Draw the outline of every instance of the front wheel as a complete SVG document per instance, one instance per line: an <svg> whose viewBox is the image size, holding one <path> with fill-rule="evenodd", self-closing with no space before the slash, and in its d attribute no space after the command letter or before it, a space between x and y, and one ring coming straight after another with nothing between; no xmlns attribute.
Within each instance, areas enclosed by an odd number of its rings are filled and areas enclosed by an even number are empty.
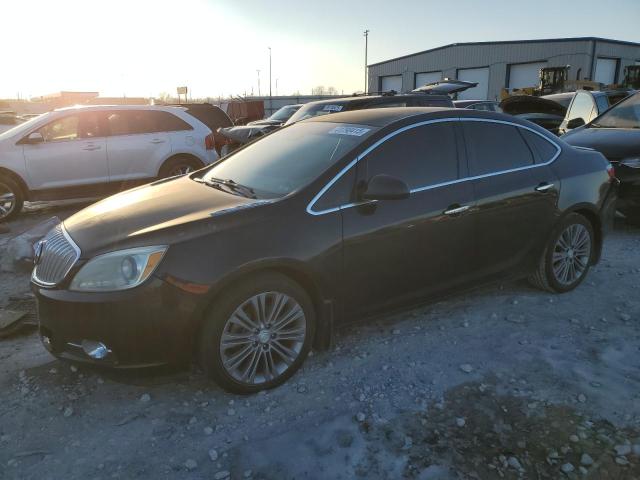
<svg viewBox="0 0 640 480"><path fill-rule="evenodd" d="M592 224L584 217L578 214L569 214L558 226L554 231L539 261L537 270L530 278L530 282L535 286L541 289L557 293L562 293L570 291L577 287L585 278L589 270L592 261L594 248L594 233Z"/></svg>
<svg viewBox="0 0 640 480"><path fill-rule="evenodd" d="M24 198L22 191L18 185L13 179L6 177L0 177L0 222L9 220L15 217L21 210L23 206Z"/></svg>
<svg viewBox="0 0 640 480"><path fill-rule="evenodd" d="M300 286L281 274L269 273L248 278L241 284L222 295L205 322L200 341L200 359L205 372L228 392L248 394L280 385L293 375L303 362L310 350L315 329L315 312L310 298Z"/></svg>

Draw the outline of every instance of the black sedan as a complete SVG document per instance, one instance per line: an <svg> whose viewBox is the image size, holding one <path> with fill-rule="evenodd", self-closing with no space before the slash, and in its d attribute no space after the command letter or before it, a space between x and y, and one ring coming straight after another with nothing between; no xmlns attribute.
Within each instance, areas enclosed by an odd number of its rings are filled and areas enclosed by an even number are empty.
<svg viewBox="0 0 640 480"><path fill-rule="evenodd" d="M620 102L607 111L584 126L570 131L561 138L572 145L592 148L602 153L613 164L616 176L620 181L618 208L633 223L640 224L640 92Z"/></svg>
<svg viewBox="0 0 640 480"><path fill-rule="evenodd" d="M40 242L31 281L38 301L40 332L44 345L57 357L120 367L143 366L198 359L207 374L229 391L249 393L281 384L298 369L312 347L327 348L335 324L506 276L529 277L536 286L552 292L566 292L578 286L598 260L616 192L604 156L594 151L574 149L537 126L503 114L460 109L392 108L349 112L317 117L282 129L193 174L162 180L103 200L70 217Z"/></svg>

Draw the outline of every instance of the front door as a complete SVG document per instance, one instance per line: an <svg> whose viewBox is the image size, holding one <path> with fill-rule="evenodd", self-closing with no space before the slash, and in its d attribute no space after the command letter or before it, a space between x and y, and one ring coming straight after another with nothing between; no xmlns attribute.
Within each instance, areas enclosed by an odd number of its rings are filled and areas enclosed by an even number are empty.
<svg viewBox="0 0 640 480"><path fill-rule="evenodd" d="M435 121L403 129L370 151L356 166L359 186L379 174L391 175L407 183L411 191L409 199L370 202L342 209L343 220L344 270L343 278L345 310L347 314L362 314L450 287L465 280L471 272L469 257L473 254L474 246L472 219L465 213L472 208L472 190L469 182L457 181L467 175L458 157L460 139L454 121Z"/></svg>
<svg viewBox="0 0 640 480"><path fill-rule="evenodd" d="M23 144L23 152L32 190L44 190L77 187L80 196L91 192L93 186L104 185L108 180L105 137L102 131L98 112L78 112L56 119L37 130L42 136L45 142L34 144ZM84 187L87 191L81 192Z"/></svg>

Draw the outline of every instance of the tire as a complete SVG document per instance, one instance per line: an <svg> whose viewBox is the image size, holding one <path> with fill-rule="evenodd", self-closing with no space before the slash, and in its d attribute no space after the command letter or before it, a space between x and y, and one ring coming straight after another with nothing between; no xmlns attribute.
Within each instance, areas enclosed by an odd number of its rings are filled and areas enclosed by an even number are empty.
<svg viewBox="0 0 640 480"><path fill-rule="evenodd" d="M200 337L200 362L206 374L226 391L239 394L249 394L275 387L285 382L300 368L311 348L315 332L316 318L312 301L302 287L285 276L274 272L258 274L223 292L205 320ZM261 318L256 307L261 304L264 313ZM230 343L223 347L223 339ZM278 312L274 318L269 318L274 312Z"/></svg>
<svg viewBox="0 0 640 480"><path fill-rule="evenodd" d="M553 232L538 263L537 269L529 279L532 285L543 290L556 293L564 293L575 289L584 279L587 275L594 257L595 239L593 227L589 220L580 214L572 213L563 218Z"/></svg>
<svg viewBox="0 0 640 480"><path fill-rule="evenodd" d="M4 176L0 176L0 222L7 221L12 219L19 214L22 209L24 201L24 193L20 187L12 178Z"/></svg>
<svg viewBox="0 0 640 480"><path fill-rule="evenodd" d="M160 169L159 174L159 178L166 178L190 173L203 167L203 163L199 160L185 156L177 156L167 160Z"/></svg>

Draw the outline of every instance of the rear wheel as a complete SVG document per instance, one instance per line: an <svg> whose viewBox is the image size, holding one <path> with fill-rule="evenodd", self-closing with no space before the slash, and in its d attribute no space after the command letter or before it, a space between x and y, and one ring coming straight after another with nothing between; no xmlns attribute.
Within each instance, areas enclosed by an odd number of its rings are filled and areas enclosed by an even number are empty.
<svg viewBox="0 0 640 480"><path fill-rule="evenodd" d="M166 161L162 166L159 173L159 178L164 178L187 174L199 169L203 167L203 163L198 160L184 156L177 156L179 157L174 157Z"/></svg>
<svg viewBox="0 0 640 480"><path fill-rule="evenodd" d="M537 270L530 278L530 282L536 287L552 292L563 293L574 289L583 281L587 274L592 261L594 249L594 237L593 226L586 218L578 214L570 214L562 221L554 231L539 261Z"/></svg>
<svg viewBox="0 0 640 480"><path fill-rule="evenodd" d="M12 178L0 176L0 221L6 221L15 217L22 209L24 200L24 196L22 191L17 183Z"/></svg>
<svg viewBox="0 0 640 480"><path fill-rule="evenodd" d="M248 278L247 281L223 294L206 320L200 340L200 351L201 363L206 373L224 389L233 393L248 394L275 387L285 382L302 364L310 349L315 331L315 312L310 298L300 286L281 274L267 273Z"/></svg>

